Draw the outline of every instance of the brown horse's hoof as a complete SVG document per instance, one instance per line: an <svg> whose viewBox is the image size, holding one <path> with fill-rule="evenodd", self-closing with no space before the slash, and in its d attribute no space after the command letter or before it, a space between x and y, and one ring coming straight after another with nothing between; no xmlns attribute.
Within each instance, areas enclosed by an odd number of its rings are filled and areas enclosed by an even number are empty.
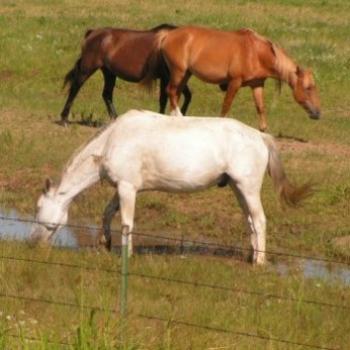
<svg viewBox="0 0 350 350"><path fill-rule="evenodd" d="M67 120L63 119L61 119L61 120L57 122L57 124L66 128L67 127L68 127L69 122Z"/></svg>

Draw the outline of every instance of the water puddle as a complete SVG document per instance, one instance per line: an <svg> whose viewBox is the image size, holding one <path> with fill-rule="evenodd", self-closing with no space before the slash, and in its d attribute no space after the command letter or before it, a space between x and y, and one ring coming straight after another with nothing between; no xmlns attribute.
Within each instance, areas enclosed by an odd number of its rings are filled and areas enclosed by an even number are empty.
<svg viewBox="0 0 350 350"><path fill-rule="evenodd" d="M0 219L0 239L7 240L25 240L29 239L29 237L32 225L30 222L20 221L16 221L16 219L21 220L33 220L33 218L18 215L17 211L12 210L5 212L0 210L0 217L9 218L7 219ZM77 240L72 230L66 227L60 230L59 234L55 235L52 242L54 246L75 248L79 247Z"/></svg>
<svg viewBox="0 0 350 350"><path fill-rule="evenodd" d="M207 245L186 241L182 242L176 241L169 241L160 238L144 237L134 236L134 244L136 253L141 254L194 255L201 255L242 258L242 252L236 249L224 248L214 244ZM350 267L339 264L332 264L320 261L309 259L298 259L294 265L281 262L272 265L272 269L283 276L289 275L296 269L302 272L305 278L312 279L319 279L331 283L341 283L350 286ZM32 225L30 222L16 221L16 219L23 220L33 220L29 217L19 216L15 210L5 211L0 211L0 239L5 240L28 240ZM75 249L94 246L97 234L97 230L93 228L89 229L83 229L72 227L63 227L53 238L52 245L59 247L65 247ZM119 245L120 237L113 240L117 244L114 251L120 252L120 246Z"/></svg>

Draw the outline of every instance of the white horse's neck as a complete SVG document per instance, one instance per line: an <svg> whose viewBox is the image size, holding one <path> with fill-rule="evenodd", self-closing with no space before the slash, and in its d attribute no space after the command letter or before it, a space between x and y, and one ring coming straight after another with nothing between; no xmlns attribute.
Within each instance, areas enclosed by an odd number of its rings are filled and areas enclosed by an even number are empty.
<svg viewBox="0 0 350 350"><path fill-rule="evenodd" d="M68 206L73 199L81 192L91 186L99 180L100 176L100 167L98 163L94 160L94 156L92 155L81 162L77 167L69 168L65 171L62 177L56 193L61 197L65 205Z"/></svg>
<svg viewBox="0 0 350 350"><path fill-rule="evenodd" d="M67 164L63 173L60 184L57 188L56 192L62 200L64 205L68 206L75 196L95 183L100 179L101 158L106 140L112 128L109 127L104 129L86 144L81 147L75 152L70 160Z"/></svg>

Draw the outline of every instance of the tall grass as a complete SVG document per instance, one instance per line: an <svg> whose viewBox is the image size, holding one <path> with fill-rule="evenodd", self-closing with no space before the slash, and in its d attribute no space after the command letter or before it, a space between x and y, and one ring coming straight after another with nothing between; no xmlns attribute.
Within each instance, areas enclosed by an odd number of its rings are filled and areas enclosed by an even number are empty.
<svg viewBox="0 0 350 350"><path fill-rule="evenodd" d="M288 274L281 275L273 268L255 268L234 259L220 259L190 256L186 258L179 256L170 257L155 255L137 256L130 261L128 316L127 327L123 327L118 315L119 276L117 272L105 272L104 268L118 270L119 260L118 256L85 251L78 253L73 251L32 249L23 245L1 242L2 255L53 262L68 262L75 265L88 266L89 270L56 265L50 265L11 260L2 260L0 276L7 294L39 299L39 302L1 297L0 341L10 348L15 348L17 344L27 344L28 348L54 349L62 347L59 343L73 344L69 348L76 349L196 349L221 347L247 349L254 347L258 349L274 349L299 348L282 342L288 341L334 348L346 348L348 341L348 307L349 289L342 283L305 279L299 269L291 269ZM340 305L336 307L316 304L321 302ZM78 306L56 305L61 302L69 302ZM207 328L227 330L227 332L211 331ZM194 282L193 284L179 283L180 280ZM181 322L194 325L197 327L183 326ZM20 338L12 338L9 334L17 334ZM304 301L316 301L315 305ZM34 338L40 341L28 341ZM271 341L262 338L274 338ZM158 280L153 277L166 278Z"/></svg>

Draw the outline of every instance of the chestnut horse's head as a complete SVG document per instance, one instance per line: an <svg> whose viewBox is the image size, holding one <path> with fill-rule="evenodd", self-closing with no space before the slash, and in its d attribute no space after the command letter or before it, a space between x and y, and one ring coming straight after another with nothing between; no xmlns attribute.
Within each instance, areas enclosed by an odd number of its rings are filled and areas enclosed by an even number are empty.
<svg viewBox="0 0 350 350"><path fill-rule="evenodd" d="M296 75L296 80L293 87L293 92L295 100L308 112L310 118L315 119L320 119L320 103L318 91L316 87L315 82L312 71L308 69L304 70L297 66Z"/></svg>

